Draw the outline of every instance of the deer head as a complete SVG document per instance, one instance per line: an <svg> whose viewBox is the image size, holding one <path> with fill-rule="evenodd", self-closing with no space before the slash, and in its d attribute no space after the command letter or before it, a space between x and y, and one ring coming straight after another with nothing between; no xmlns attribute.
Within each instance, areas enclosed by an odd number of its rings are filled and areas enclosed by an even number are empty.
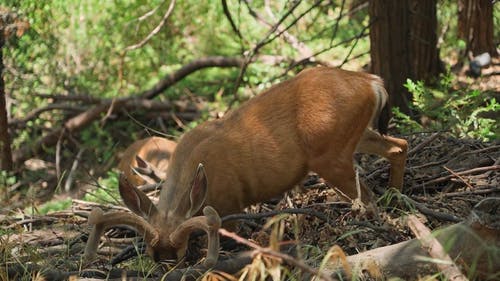
<svg viewBox="0 0 500 281"><path fill-rule="evenodd" d="M191 232L198 229L205 231L208 235L208 252L204 263L207 267L214 265L218 258L219 237L217 232L221 224L220 218L215 210L209 206L204 207L202 216L192 216L201 209L205 200L207 191L206 176L203 165L199 163L189 193L189 215L184 212L185 208L178 208L174 210L169 210L167 215L166 210L159 210L146 194L132 184L129 179L137 180L138 178L122 172L119 181L119 188L120 194L125 204L133 213L117 212L104 213L101 209L96 208L90 213L88 221L93 227L90 233L84 256L86 261L92 260L95 256L99 241L105 229L118 225L128 225L134 228L142 235L147 246L146 252L156 261L165 260L178 260L185 255L188 239ZM165 142L157 138L154 143L152 139L142 140L133 144L126 150L127 154L122 160L119 167L128 167L124 160L133 159L132 155L136 157L135 161L139 167L129 167L142 177L146 174L156 181L164 180L164 175L161 179L156 176L165 174L160 170L147 161L141 158L142 156L155 163L162 163L154 157L160 156L149 152L152 147L156 151L162 151L172 146L158 147L157 145ZM137 147L137 143L143 144Z"/></svg>

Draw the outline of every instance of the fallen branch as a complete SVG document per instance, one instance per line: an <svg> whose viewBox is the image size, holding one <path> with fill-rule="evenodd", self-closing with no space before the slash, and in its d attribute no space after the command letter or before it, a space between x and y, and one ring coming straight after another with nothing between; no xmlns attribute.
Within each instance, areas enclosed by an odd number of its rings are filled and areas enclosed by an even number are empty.
<svg viewBox="0 0 500 281"><path fill-rule="evenodd" d="M473 195L483 195L498 192L500 192L500 187L485 187L483 188L476 188L472 190L463 191L459 192L451 192L442 194L441 196L446 197L462 196Z"/></svg>
<svg viewBox="0 0 500 281"><path fill-rule="evenodd" d="M443 247L440 242L433 238L431 232L425 225L420 222L416 216L410 215L407 219L407 223L410 228L415 235L420 241L425 250L427 250L430 256L435 259L439 260L436 265L439 269L445 276L448 280L467 281L468 279L462 274L460 270L455 264L450 257L445 251Z"/></svg>
<svg viewBox="0 0 500 281"><path fill-rule="evenodd" d="M190 62L175 72L166 76L150 89L142 92L138 94L127 97L110 100L105 100L82 113L68 120L60 127L53 130L46 135L38 139L31 147L25 146L14 152L13 156L14 162L22 162L45 149L43 148L54 146L63 132L71 133L82 129L97 119L103 114L107 112L112 105L116 111L125 106L133 107L136 102L141 99L152 99L168 88L181 80L188 75L198 70L209 67L231 67L240 66L242 62L241 58L218 57L208 57Z"/></svg>
<svg viewBox="0 0 500 281"><path fill-rule="evenodd" d="M424 188L428 190L431 189L439 189L442 187L436 186L435 185L435 184L444 182L449 180L457 176L457 175L461 176L466 175L478 173L489 171L493 171L500 170L500 165L493 165L491 166L481 167L470 169L463 171L457 172L454 174L449 175L441 177L431 180L425 182L415 187L411 187L411 191L413 191Z"/></svg>
<svg viewBox="0 0 500 281"><path fill-rule="evenodd" d="M435 211L429 208L424 204L416 201L409 197L403 194L401 194L402 198L408 202L415 206L415 208L423 214L426 215L431 216L435 218L440 220L454 222L459 222L463 220L451 214Z"/></svg>
<svg viewBox="0 0 500 281"><path fill-rule="evenodd" d="M420 143L413 148L408 151L408 157L419 151L424 147L431 143L432 142L440 136L440 132L437 132L433 134L425 140Z"/></svg>
<svg viewBox="0 0 500 281"><path fill-rule="evenodd" d="M468 188L473 189L473 186L460 175L451 169L445 166L442 167L449 172L449 173L457 178L467 186Z"/></svg>
<svg viewBox="0 0 500 281"><path fill-rule="evenodd" d="M444 246L447 253L466 272L470 279L486 279L491 280L495 279L500 271L500 248L500 206L500 198L487 198L477 204L466 222L455 224L433 232L433 236ZM405 280L414 279L418 276L431 275L436 273L436 264L422 247L418 239L411 240L388 246L378 248L347 257L349 263L353 269L360 271L375 263L383 273L385 278L396 277ZM342 269L335 267L327 268L330 274L335 274Z"/></svg>
<svg viewBox="0 0 500 281"><path fill-rule="evenodd" d="M276 215L285 213L292 214L303 214L307 215L314 216L322 220L327 222L328 219L323 213L317 212L312 209L302 209L294 208L292 209L288 209L278 210L253 214L249 213L244 213L228 215L222 218L222 222L233 220L248 219L259 219L267 217L271 217Z"/></svg>
<svg viewBox="0 0 500 281"><path fill-rule="evenodd" d="M318 277L323 280L332 281L334 280L327 274L319 270L313 268L309 266L295 257L274 250L269 248L262 247L252 242L224 229L219 229L219 233L224 236L231 238L237 242L245 245L253 249L256 253L260 253L271 256L276 257L284 261L289 264L297 267L304 271L314 275Z"/></svg>

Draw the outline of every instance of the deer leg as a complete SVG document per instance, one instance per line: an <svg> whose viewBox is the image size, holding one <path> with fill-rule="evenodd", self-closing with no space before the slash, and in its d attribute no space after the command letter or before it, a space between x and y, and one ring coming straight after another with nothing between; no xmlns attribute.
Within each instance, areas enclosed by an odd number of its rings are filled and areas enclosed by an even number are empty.
<svg viewBox="0 0 500 281"><path fill-rule="evenodd" d="M333 187L338 191L337 193L342 197L349 200L353 200L359 197L363 203L368 207L373 208L375 207L374 195L372 191L366 187L366 186L360 179L356 179L356 176L353 164L352 157L350 157L345 161L340 161L331 156L332 157L322 157L322 161L315 161L311 166L311 170L317 173L329 183ZM358 194L358 185L359 187L360 194Z"/></svg>
<svg viewBox="0 0 500 281"><path fill-rule="evenodd" d="M356 152L370 154L376 154L389 160L390 164L390 175L389 186L402 190L405 166L407 156L408 144L406 140L398 138L382 135L370 129L366 129L356 149Z"/></svg>

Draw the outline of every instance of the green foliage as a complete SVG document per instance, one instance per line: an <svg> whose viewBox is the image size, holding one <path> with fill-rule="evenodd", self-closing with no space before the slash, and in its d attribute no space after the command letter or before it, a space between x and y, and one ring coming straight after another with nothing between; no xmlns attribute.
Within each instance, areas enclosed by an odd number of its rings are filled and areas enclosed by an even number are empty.
<svg viewBox="0 0 500 281"><path fill-rule="evenodd" d="M494 140L499 138L499 126L494 117L490 116L498 116L500 109L500 105L491 93L467 88L454 89L452 85L455 78L451 73L447 73L440 76L439 84L433 87L426 86L422 81L415 82L408 79L405 87L413 94L412 108L422 115L424 125L422 125L395 109L394 112L396 122L399 128L404 132L415 132L429 130L438 130L449 131L460 137L469 137L489 141Z"/></svg>
<svg viewBox="0 0 500 281"><path fill-rule="evenodd" d="M7 171L3 170L0 170L0 189L10 186L16 183L17 181L17 180L16 176Z"/></svg>
<svg viewBox="0 0 500 281"><path fill-rule="evenodd" d="M86 194L83 199L87 201L91 201L103 204L110 204L119 205L120 198L118 190L118 180L119 176L117 172L113 171L108 171L108 177L100 179L97 184L98 188L94 189L93 191Z"/></svg>
<svg viewBox="0 0 500 281"><path fill-rule="evenodd" d="M37 213L41 215L44 215L50 212L65 210L69 209L71 206L72 202L73 201L69 198L65 199L58 199L47 202L43 204L37 208Z"/></svg>

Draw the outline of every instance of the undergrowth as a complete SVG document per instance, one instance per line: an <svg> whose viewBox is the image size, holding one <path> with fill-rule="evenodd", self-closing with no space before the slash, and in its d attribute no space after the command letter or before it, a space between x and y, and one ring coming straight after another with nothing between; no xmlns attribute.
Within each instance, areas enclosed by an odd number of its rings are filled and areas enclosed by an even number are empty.
<svg viewBox="0 0 500 281"><path fill-rule="evenodd" d="M413 81L408 79L405 86L413 96L410 106L417 114L421 116L419 121L413 119L396 108L393 109L396 124L398 129L403 133L430 131L447 131L460 138L464 137L478 139L484 141L492 141L498 139L500 130L498 123L495 118L500 112L500 104L493 95L493 92L476 90L468 87L464 88L458 88L453 85L456 78L450 71L441 75L436 85L430 86L421 81Z"/></svg>

